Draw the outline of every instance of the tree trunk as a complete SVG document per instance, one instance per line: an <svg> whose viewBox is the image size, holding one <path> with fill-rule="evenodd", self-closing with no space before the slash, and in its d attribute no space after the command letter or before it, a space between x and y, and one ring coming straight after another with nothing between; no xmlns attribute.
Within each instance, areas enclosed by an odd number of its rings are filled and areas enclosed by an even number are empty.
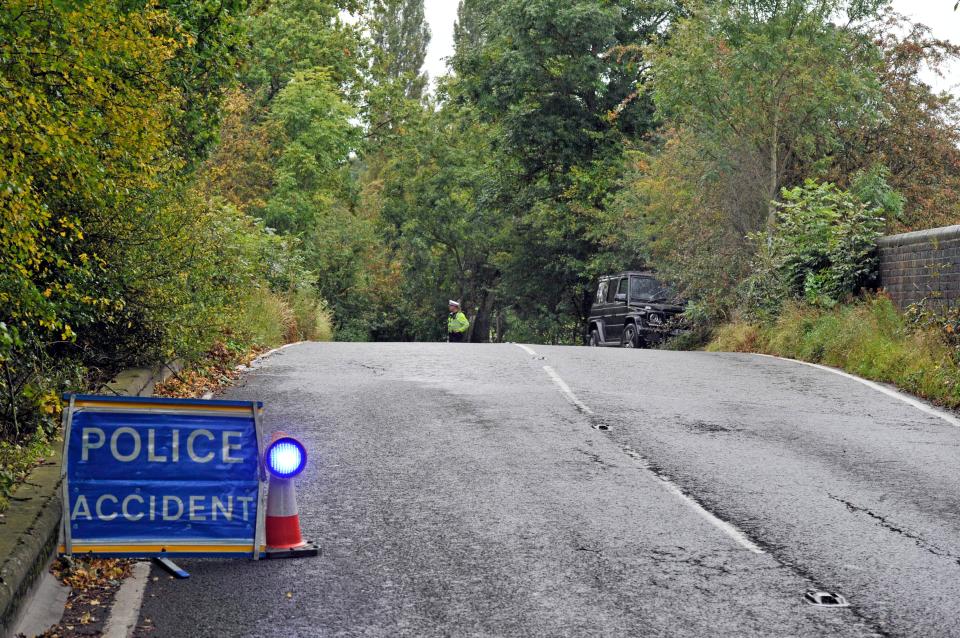
<svg viewBox="0 0 960 638"><path fill-rule="evenodd" d="M775 104L774 113L773 130L770 142L770 153L768 207L767 230L772 232L776 222L776 216L777 208L775 202L778 196L779 184L779 161L778 152L779 130L779 111Z"/></svg>
<svg viewBox="0 0 960 638"><path fill-rule="evenodd" d="M481 297L476 316L471 326L470 333L470 341L476 343L489 343L490 339L490 329L492 314L495 298L494 292L489 290L485 290Z"/></svg>

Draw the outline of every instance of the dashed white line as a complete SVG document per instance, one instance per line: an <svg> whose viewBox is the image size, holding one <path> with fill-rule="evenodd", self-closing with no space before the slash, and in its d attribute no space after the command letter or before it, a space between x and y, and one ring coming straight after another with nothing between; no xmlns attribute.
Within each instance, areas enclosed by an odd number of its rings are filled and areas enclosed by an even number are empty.
<svg viewBox="0 0 960 638"><path fill-rule="evenodd" d="M702 517L748 551L757 554L765 554L764 550L750 540L745 534L730 523L721 519L702 506L698 501L683 492L680 487L660 475L656 477L670 493L675 495Z"/></svg>
<svg viewBox="0 0 960 638"><path fill-rule="evenodd" d="M580 401L561 377L549 366L545 365L543 368L553 381L573 404L586 414L593 414L593 412L587 405Z"/></svg>
<svg viewBox="0 0 960 638"><path fill-rule="evenodd" d="M537 356L537 353L532 349L527 346L522 344L521 344L516 343L512 344L522 349L526 352L532 356Z"/></svg>
<svg viewBox="0 0 960 638"><path fill-rule="evenodd" d="M683 502L700 516L746 550L756 554L762 554L766 552L749 539L745 534L730 523L721 519L706 509L692 497L683 492L681 488L664 476L652 470L646 459L638 452L627 446L624 451L647 471L670 493L680 498ZM589 415L594 415L593 411L576 396L565 381L561 378L551 366L546 365L542 367L554 383L573 404L583 412Z"/></svg>
<svg viewBox="0 0 960 638"><path fill-rule="evenodd" d="M895 390L883 386L879 384L833 368L809 362L764 354L758 354L761 356L799 364L825 371L856 381L886 395L900 400L923 412L941 419L955 427L960 427L960 419L941 410L935 408Z"/></svg>

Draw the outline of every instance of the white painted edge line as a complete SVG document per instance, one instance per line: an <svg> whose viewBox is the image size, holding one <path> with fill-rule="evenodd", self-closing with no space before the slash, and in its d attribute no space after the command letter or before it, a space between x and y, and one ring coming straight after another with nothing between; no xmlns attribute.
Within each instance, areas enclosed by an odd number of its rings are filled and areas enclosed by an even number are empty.
<svg viewBox="0 0 960 638"><path fill-rule="evenodd" d="M756 554L765 554L766 552L753 542L742 532L730 523L726 522L710 512L694 499L683 492L681 488L665 477L654 472L644 457L634 450L627 448L627 454L642 465L649 472L672 494L678 497L699 515L746 550ZM588 406L578 399L567 384L556 372L551 366L544 365L543 369L557 386L572 403L586 414L595 414Z"/></svg>
<svg viewBox="0 0 960 638"><path fill-rule="evenodd" d="M520 348L532 356L537 356L537 354L534 350L527 346L522 344L515 343L512 345L514 345Z"/></svg>
<svg viewBox="0 0 960 638"><path fill-rule="evenodd" d="M587 414L593 414L593 412L588 406L578 399L563 379L554 371L552 367L545 365L543 368L553 381L571 402L582 411Z"/></svg>
<svg viewBox="0 0 960 638"><path fill-rule="evenodd" d="M884 394L902 401L923 412L941 419L953 426L960 428L960 419L952 415L898 391L883 386L877 383L831 367L799 360L759 353L754 353L758 356L766 357L803 365L829 372L853 380Z"/></svg>
<svg viewBox="0 0 960 638"><path fill-rule="evenodd" d="M124 581L116 595L106 623L103 638L130 638L136 628L151 567L150 562L138 562L133 565L131 576Z"/></svg>
<svg viewBox="0 0 960 638"><path fill-rule="evenodd" d="M658 475L657 478L669 492L678 497L694 511L746 550L756 554L765 554L766 552L753 542L742 532L730 523L721 519L702 506L698 501L683 492L681 488L664 477Z"/></svg>
<svg viewBox="0 0 960 638"><path fill-rule="evenodd" d="M257 357L251 361L248 367L252 367L261 363L265 359L287 348L308 342L304 341L297 341L299 342L290 343L271 350Z"/></svg>

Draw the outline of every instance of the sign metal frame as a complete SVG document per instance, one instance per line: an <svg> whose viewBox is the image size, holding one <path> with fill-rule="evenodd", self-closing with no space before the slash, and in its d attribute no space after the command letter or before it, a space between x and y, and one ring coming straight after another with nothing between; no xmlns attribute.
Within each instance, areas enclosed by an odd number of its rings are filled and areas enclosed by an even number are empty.
<svg viewBox="0 0 960 638"><path fill-rule="evenodd" d="M266 555L265 532L266 501L268 485L264 460L263 403L258 401L217 401L198 399L178 399L70 394L63 397L69 401L61 417L64 430L61 473L62 507L63 514L58 549L60 554L74 555L75 546L71 523L70 473L69 468L71 435L74 414L80 411L114 413L196 416L210 416L220 411L233 416L252 415L257 448L255 478L257 485L256 502L257 506L252 543L252 555L245 550L241 553L223 551L226 547L215 540L191 539L189 545L193 549L169 552L167 546L176 544L159 541L150 541L139 544L137 550L128 550L129 541L102 541L97 544L104 547L116 545L118 551L82 551L83 555L119 557L126 555L134 557L166 557L189 556L248 557L258 560ZM204 545L221 550L203 551Z"/></svg>

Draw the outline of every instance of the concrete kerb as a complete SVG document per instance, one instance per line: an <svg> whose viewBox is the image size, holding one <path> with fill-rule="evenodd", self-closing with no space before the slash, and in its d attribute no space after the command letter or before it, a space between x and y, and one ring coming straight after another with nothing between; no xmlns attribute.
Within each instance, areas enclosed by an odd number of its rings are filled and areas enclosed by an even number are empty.
<svg viewBox="0 0 960 638"><path fill-rule="evenodd" d="M0 527L0 604L0 634L8 635L16 624L19 613L30 596L33 584L43 572L56 549L62 507L59 488L61 464L58 451L44 464L34 469L30 474L27 481L18 488L11 499L11 504Z"/></svg>
<svg viewBox="0 0 960 638"><path fill-rule="evenodd" d="M61 473L60 451L56 450L46 462L32 471L25 482L19 486L11 498L11 504L0 523L0 636L8 636L16 625L20 615L26 608L33 593L34 586L55 554L62 511L62 503L60 495ZM150 396L156 384L166 380L181 368L177 362L152 369L131 370L120 374L108 385L105 393L132 396Z"/></svg>

